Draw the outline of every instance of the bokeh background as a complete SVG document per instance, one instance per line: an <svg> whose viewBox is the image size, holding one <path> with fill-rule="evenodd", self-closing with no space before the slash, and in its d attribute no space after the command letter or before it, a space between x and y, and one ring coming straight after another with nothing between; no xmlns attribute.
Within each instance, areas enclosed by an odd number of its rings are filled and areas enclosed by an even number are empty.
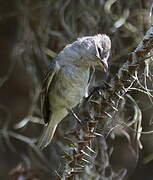
<svg viewBox="0 0 153 180"><path fill-rule="evenodd" d="M36 0L0 0L0 179L6 180L10 179L19 180L19 178L30 180L42 179L55 179L56 172L62 173L64 169L64 160L61 155L67 147L63 138L63 134L75 127L76 122L72 116L68 116L60 125L57 130L52 143L41 153L33 144L41 134L42 126L28 121L31 116L41 118L40 101L40 94L42 81L47 71L47 68L54 54L59 52L64 46L80 37L87 35L94 35L98 33L105 33L111 38L112 44L112 50L109 63L110 67L108 79L110 80L127 59L129 53L132 52L142 39L146 31L151 25L151 20L149 16L152 0L101 0ZM109 169L105 170L105 177L99 177L99 179L106 179L153 180L153 165L152 160L144 164L144 159L150 155L153 151L153 134L141 135L141 141L143 148L140 150L132 145L130 137L130 130L121 129L116 131L115 136L106 139L105 143L101 144L101 148L105 149L103 156L106 153L104 164L101 164L102 167L109 162ZM153 129L152 120L152 102L145 93L133 91L130 93L137 103L142 113L142 123L143 131L149 131ZM132 117L130 109L130 103L124 102L123 108L124 116L119 116L121 121L127 121ZM107 76L97 70L98 83L100 84ZM89 176L81 175L82 179L94 179L87 169L83 172ZM107 152L113 149L113 153L109 157ZM152 81L148 81L150 89L152 85ZM75 111L80 111L81 106ZM122 171L121 175L118 174Z"/></svg>

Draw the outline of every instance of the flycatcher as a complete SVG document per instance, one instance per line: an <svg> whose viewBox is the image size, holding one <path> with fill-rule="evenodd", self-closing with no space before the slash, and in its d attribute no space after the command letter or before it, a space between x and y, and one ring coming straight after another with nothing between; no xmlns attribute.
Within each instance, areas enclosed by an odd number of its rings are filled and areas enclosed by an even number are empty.
<svg viewBox="0 0 153 180"><path fill-rule="evenodd" d="M94 66L102 66L105 72L107 71L108 65L107 61L109 56L111 47L111 43L110 39L107 35L103 34L98 34L98 35L79 38L74 42L68 45L52 60L50 65L48 74L47 74L43 84L42 93L42 107L43 117L46 124L44 128L43 133L39 140L38 145L39 148L42 149L48 145L51 141L56 130L57 126L64 117L68 115L69 111L80 103L83 98L87 93L89 85L90 73L90 68Z"/></svg>

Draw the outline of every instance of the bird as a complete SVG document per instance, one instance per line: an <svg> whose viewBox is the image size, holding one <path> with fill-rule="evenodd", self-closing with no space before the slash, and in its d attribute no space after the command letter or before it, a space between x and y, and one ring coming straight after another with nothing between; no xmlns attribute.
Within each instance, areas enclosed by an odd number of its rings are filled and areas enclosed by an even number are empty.
<svg viewBox="0 0 153 180"><path fill-rule="evenodd" d="M41 136L38 141L37 145L41 150L45 148L51 141L54 135L56 129L59 123L68 115L70 111L80 103L88 92L89 83L90 79L90 68L97 66L101 66L104 71L106 72L108 68L108 59L110 54L111 48L111 41L109 37L105 34L99 34L92 36L87 36L79 38L71 44L66 45L62 51L53 59L51 60L48 72L44 80L42 87L41 102L43 118L45 125L43 132Z"/></svg>

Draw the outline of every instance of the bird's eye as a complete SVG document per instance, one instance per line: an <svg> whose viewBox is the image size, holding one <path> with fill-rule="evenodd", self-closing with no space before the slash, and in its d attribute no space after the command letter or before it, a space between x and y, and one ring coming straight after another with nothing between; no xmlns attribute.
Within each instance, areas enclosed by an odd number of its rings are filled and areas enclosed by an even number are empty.
<svg viewBox="0 0 153 180"><path fill-rule="evenodd" d="M104 54L103 57L106 58L108 56L108 52Z"/></svg>
<svg viewBox="0 0 153 180"><path fill-rule="evenodd" d="M104 53L103 58L108 59L110 54L109 50L108 52Z"/></svg>
<svg viewBox="0 0 153 180"><path fill-rule="evenodd" d="M99 47L97 47L98 53L99 53L99 57L102 59L108 59L110 52L108 51L106 51L102 49Z"/></svg>

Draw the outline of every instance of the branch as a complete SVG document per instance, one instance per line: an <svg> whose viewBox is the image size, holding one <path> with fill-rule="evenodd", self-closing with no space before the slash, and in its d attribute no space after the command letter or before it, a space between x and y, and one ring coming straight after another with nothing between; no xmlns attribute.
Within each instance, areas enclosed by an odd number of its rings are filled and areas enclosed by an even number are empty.
<svg viewBox="0 0 153 180"><path fill-rule="evenodd" d="M136 80L134 76L135 72L139 69L140 65L145 64L145 60L150 57L145 57L153 50L153 26L152 26L147 32L142 41L137 47L134 52L130 54L125 64L121 67L116 75L109 83L105 83L105 88L102 89L103 93L103 97L101 94L101 102L95 102L90 99L89 103L93 103L98 105L98 112L100 115L100 122L102 119L110 121L115 114L114 114L118 109L120 99L124 99L124 96L127 92L133 85ZM92 118L90 114L92 107L88 113L90 117L86 123L82 124L78 123L78 128L68 134L70 138L66 138L67 142L68 140L69 149L71 149L69 153L65 153L64 157L67 161L67 168L66 168L62 178L67 179L72 179L78 175L85 170L85 166L88 164L94 166L94 161L90 157L95 156L94 152L91 147L91 143L93 139L97 136L102 136L95 132L96 124L97 124L96 117ZM62 179L58 175L56 179ZM94 92L93 95L94 98ZM128 83L128 88L127 86Z"/></svg>

